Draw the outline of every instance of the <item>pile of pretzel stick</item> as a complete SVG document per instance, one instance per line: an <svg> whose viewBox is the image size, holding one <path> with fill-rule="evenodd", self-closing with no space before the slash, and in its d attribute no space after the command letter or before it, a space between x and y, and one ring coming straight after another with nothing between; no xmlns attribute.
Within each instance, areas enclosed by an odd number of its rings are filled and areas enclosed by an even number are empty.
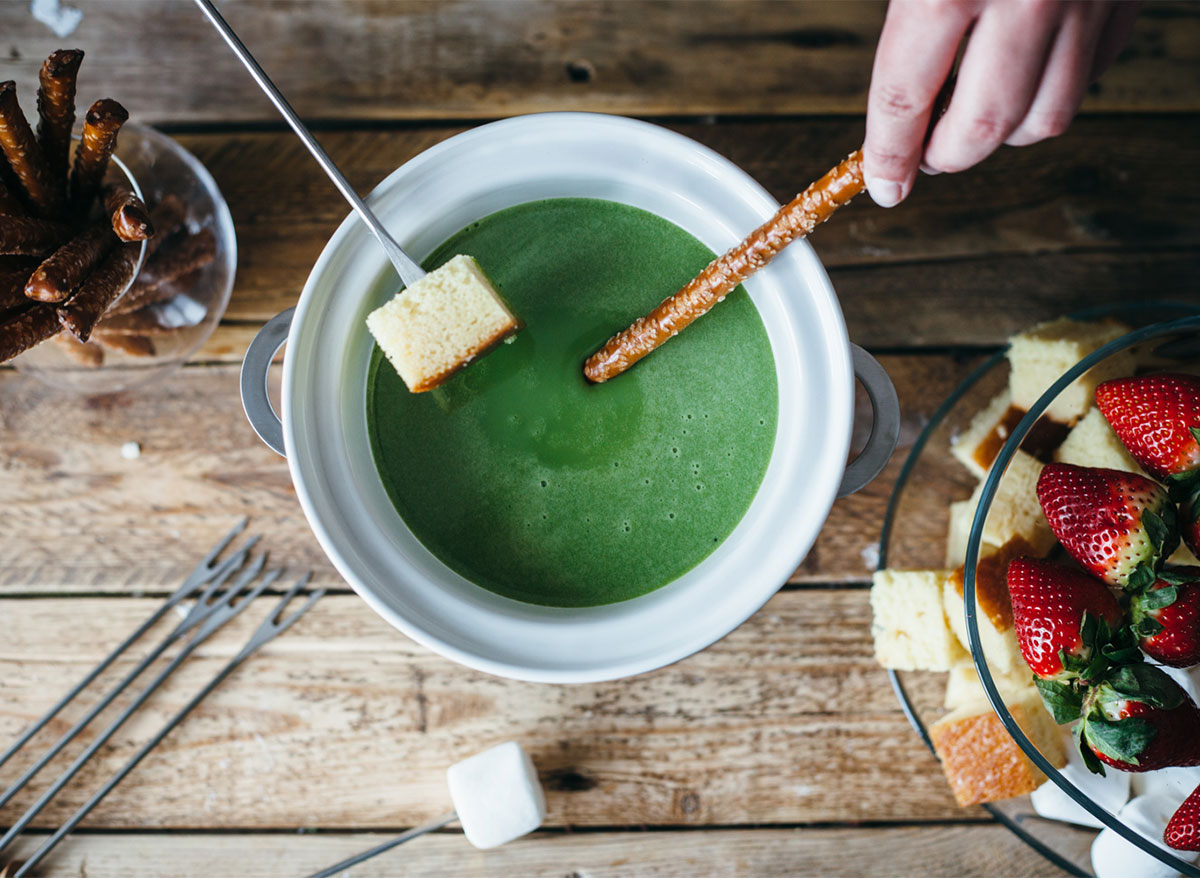
<svg viewBox="0 0 1200 878"><path fill-rule="evenodd" d="M127 183L103 185L118 135L129 114L117 101L105 98L94 103L86 113L80 142L70 163L71 136L75 120L75 95L78 71L83 58L81 50L57 50L42 65L37 96L38 122L36 134L21 109L14 81L0 82L0 283L0 361L5 361L65 329L80 343L86 342L105 311L127 287L136 270L141 244L155 232L147 209Z"/></svg>

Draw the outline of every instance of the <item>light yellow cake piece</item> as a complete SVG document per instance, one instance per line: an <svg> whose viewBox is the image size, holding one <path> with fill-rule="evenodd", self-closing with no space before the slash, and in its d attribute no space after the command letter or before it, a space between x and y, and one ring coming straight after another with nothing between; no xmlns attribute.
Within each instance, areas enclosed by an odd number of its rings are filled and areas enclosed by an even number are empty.
<svg viewBox="0 0 1200 878"><path fill-rule="evenodd" d="M982 535L983 542L998 549L1017 536L1023 539L1032 547L1031 555L1043 558L1057 542L1036 497L1036 484L1044 464L1025 452L1017 450L1004 474L988 512ZM978 505L983 485L982 481L969 501L973 510Z"/></svg>
<svg viewBox="0 0 1200 878"><path fill-rule="evenodd" d="M946 671L968 656L949 627L943 608L942 588L951 571L914 571L884 570L874 574L870 597L873 615L872 629L876 658L883 667L898 670Z"/></svg>
<svg viewBox="0 0 1200 878"><path fill-rule="evenodd" d="M1008 545L998 550L986 545L976 569L975 585L977 626L981 645L989 666L993 671L1003 674L1011 673L1023 666L1013 621L1012 607L1006 580L1007 564L1015 557L1032 555L1031 547L1018 536ZM948 623L964 649L969 649L968 633L965 615L964 578L961 566L946 579L943 588L943 606Z"/></svg>
<svg viewBox="0 0 1200 878"><path fill-rule="evenodd" d="M520 325L473 257L458 255L368 315L367 326L385 355L412 392L423 392L438 386L459 370L518 330Z"/></svg>
<svg viewBox="0 0 1200 878"><path fill-rule="evenodd" d="M969 499L951 503L949 507L949 521L944 562L948 569L962 564L965 557L970 530L977 504L977 496Z"/></svg>
<svg viewBox="0 0 1200 878"><path fill-rule="evenodd" d="M1010 387L1013 404L1025 410L1031 408L1044 391L1084 357L1105 344L1129 332L1129 327L1112 319L1094 322L1079 322L1063 318L1041 324L1011 338L1008 353L1010 364ZM1106 359L1060 393L1046 410L1045 414L1056 421L1071 425L1091 408L1095 386L1104 380L1133 373L1135 364L1133 354L1127 350Z"/></svg>
<svg viewBox="0 0 1200 878"><path fill-rule="evenodd" d="M951 440L951 452L977 479L984 477L1004 441L1009 436L1009 428L1005 421L1011 405L1011 392L1006 388L973 417L967 428Z"/></svg>
<svg viewBox="0 0 1200 878"><path fill-rule="evenodd" d="M1142 470L1128 453L1098 408L1092 408L1071 430L1054 455L1055 461L1081 466L1106 468L1141 474Z"/></svg>
<svg viewBox="0 0 1200 878"><path fill-rule="evenodd" d="M962 807L980 803L1016 797L1033 791L1045 781L1045 776L1022 752L986 701L984 705L968 704L946 715L930 726L929 733L957 802ZM1065 736L1044 707L1036 690L1029 688L1007 703L1010 714L1024 733L1050 763L1060 768L1066 765Z"/></svg>
<svg viewBox="0 0 1200 878"><path fill-rule="evenodd" d="M951 711L967 708L979 709L988 707L989 703L973 661L967 660L952 667L947 677L944 705L946 709ZM1019 664L1007 673L1001 673L989 663L993 681L1006 704L1018 700L1034 687L1032 672L1021 658Z"/></svg>

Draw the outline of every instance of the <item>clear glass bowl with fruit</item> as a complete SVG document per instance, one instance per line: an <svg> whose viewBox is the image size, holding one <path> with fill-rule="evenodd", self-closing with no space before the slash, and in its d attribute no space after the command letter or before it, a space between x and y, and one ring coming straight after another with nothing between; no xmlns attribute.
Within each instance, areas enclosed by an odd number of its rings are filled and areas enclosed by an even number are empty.
<svg viewBox="0 0 1200 878"><path fill-rule="evenodd" d="M236 236L230 212L213 178L202 164L174 140L151 128L130 122L122 126L114 156L137 184L155 227L155 235L147 242L140 270L122 297L109 308L87 345L73 344L65 332L14 359L14 366L53 386L90 393L116 392L156 379L192 356L212 334L228 303L232 290L237 258Z"/></svg>
<svg viewBox="0 0 1200 878"><path fill-rule="evenodd" d="M1162 824L1200 781L1200 768L1177 768L1133 775L1108 769L1109 778L1095 785L1063 726L1055 726L1019 650L1005 576L1008 560L1019 555L1048 556L1054 564L1072 563L1046 522L1033 491L1045 461L1121 467L1120 444L1090 400L1094 384L1122 373L1200 370L1200 307L1185 303L1137 303L1071 315L1093 327L1080 332L1068 327L1066 341L1046 337L1065 330L1058 323L1015 338L1012 350L981 361L935 413L918 438L897 480L881 536L879 569L872 592L877 657L890 671L894 687L913 725L936 754L960 805L981 805L1063 870L1075 875L1199 874L1186 852L1181 860L1162 845ZM1093 871L1093 850L1109 867ZM1083 393L1075 380L1087 374Z"/></svg>

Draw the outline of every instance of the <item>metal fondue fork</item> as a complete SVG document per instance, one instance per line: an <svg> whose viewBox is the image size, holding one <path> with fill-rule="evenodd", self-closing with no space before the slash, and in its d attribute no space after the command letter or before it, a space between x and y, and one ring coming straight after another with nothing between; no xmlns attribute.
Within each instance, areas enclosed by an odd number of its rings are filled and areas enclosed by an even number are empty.
<svg viewBox="0 0 1200 878"><path fill-rule="evenodd" d="M0 754L0 767L6 762L83 690L94 681L127 649L160 621L169 610L196 592L200 587L226 573L237 557L244 561L245 554L257 541L257 537L250 541L240 555L219 564L215 560L246 526L249 519L243 518L196 566L181 585L154 613L123 641L72 689L46 713L23 732L12 745Z"/></svg>
<svg viewBox="0 0 1200 878"><path fill-rule="evenodd" d="M21 865L16 870L14 878L28 875L75 826L114 788L137 766L144 757L168 735L190 712L246 659L261 647L285 631L310 609L325 592L323 588L312 592L301 607L285 618L281 618L283 612L291 601L297 597L312 575L306 574L298 580L282 598L236 656L182 708L118 771ZM274 578L268 574L268 579L243 600L239 606L244 606Z"/></svg>
<svg viewBox="0 0 1200 878"><path fill-rule="evenodd" d="M427 274L396 242L329 157L249 51L209 0L194 0L203 13L229 46L259 86L315 159L343 196L347 200L379 242L406 287L410 287Z"/></svg>
<svg viewBox="0 0 1200 878"><path fill-rule="evenodd" d="M181 649L179 653L96 738L13 825L0 839L0 852L7 848L49 802L121 726L191 654L200 645L225 623L239 614L269 585L283 573L282 568L269 571L257 586L244 595L242 593L260 574L265 563L265 555L260 555L214 604L206 605L203 599L197 602L197 607L204 607L203 620L199 628ZM220 584L215 583L206 592L206 596ZM22 778L22 782L30 776L31 772Z"/></svg>

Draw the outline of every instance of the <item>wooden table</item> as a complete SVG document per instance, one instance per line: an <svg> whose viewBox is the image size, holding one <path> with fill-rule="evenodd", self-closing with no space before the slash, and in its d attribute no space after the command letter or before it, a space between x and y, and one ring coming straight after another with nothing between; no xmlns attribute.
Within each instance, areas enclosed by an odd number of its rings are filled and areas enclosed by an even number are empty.
<svg viewBox="0 0 1200 878"><path fill-rule="evenodd" d="M162 125L211 168L232 207L241 249L235 296L217 333L188 367L141 391L84 399L51 391L9 369L0 373L0 741L10 740L170 592L193 562L243 514L279 562L311 570L332 593L297 627L237 672L113 794L49 863L45 874L274 876L307 873L447 809L444 767L501 739L520 738L539 763L550 801L546 830L494 852L477 852L451 829L354 870L354 875L1053 875L1059 872L977 809L957 809L931 756L909 728L871 652L867 587L884 504L904 453L933 409L973 362L1019 328L1080 306L1144 295L1196 300L1200 230L1200 5L1150 4L1129 49L1087 99L1083 116L1061 139L996 155L970 173L924 179L905 206L885 212L860 199L813 239L840 295L852 338L875 352L895 379L905 415L901 449L881 479L836 505L814 550L769 605L727 638L680 664L630 680L574 687L521 684L468 671L410 643L353 596L324 558L299 509L284 462L258 442L240 412L237 365L248 341L265 320L290 305L346 207L188 2L87 1L79 30L61 40L30 18L25 0L0 7L0 79L12 77L31 96L40 60L59 45L86 49L80 100L116 95L138 120ZM361 191L422 150L483 120L525 112L582 108L650 117L726 154L784 200L861 142L864 96L883 7L875 3L361 2L226 2L227 15ZM36 822L42 832L57 825L233 652L252 624L240 621L208 644ZM45 782L0 813L4 826ZM127 441L142 445L136 461L119 454Z"/></svg>

